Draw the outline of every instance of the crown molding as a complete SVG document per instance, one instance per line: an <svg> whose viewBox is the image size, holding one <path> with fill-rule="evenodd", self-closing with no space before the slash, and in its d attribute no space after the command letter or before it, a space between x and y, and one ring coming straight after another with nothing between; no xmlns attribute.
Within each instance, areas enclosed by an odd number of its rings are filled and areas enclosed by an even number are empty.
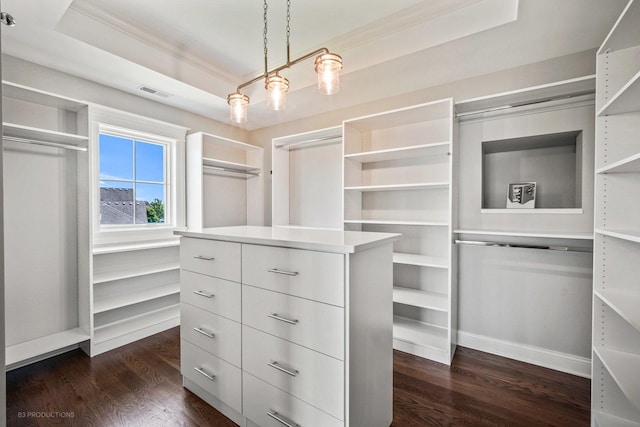
<svg viewBox="0 0 640 427"><path fill-rule="evenodd" d="M115 16L108 11L96 4L91 3L85 0L74 0L69 9L81 14L92 20L94 20L140 42L160 51L171 57L177 61L187 62L197 68L222 80L228 81L232 83L238 80L238 76L231 74L193 54L180 50L179 54L176 53L179 47L138 27L133 25L125 20Z"/></svg>

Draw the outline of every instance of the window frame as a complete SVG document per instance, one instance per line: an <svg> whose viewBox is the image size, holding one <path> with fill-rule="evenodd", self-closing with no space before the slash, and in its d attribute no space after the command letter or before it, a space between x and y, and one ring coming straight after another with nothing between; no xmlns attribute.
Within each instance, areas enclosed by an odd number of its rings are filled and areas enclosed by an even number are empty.
<svg viewBox="0 0 640 427"><path fill-rule="evenodd" d="M90 217L93 245L133 244L153 240L176 240L173 231L185 228L186 211L185 178L185 141L188 128L154 119L102 106L92 106L89 113L90 157L89 174L91 178L88 190L91 195ZM100 213L99 137L100 133L146 142L165 144L165 223L133 224L100 224Z"/></svg>

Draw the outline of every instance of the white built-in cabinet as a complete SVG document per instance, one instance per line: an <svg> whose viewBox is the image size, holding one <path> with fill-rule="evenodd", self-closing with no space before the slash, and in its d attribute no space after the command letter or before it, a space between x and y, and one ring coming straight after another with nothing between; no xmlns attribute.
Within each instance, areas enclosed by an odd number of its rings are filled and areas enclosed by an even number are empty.
<svg viewBox="0 0 640 427"><path fill-rule="evenodd" d="M49 354L61 351L90 339L90 240L88 152L88 104L9 82L3 82L4 186L5 246L6 364L9 368L21 366Z"/></svg>
<svg viewBox="0 0 640 427"><path fill-rule="evenodd" d="M263 148L203 132L188 134L186 150L187 227L191 229L222 226L245 225L262 225L264 221L264 199Z"/></svg>
<svg viewBox="0 0 640 427"><path fill-rule="evenodd" d="M344 230L402 233L402 239L394 243L394 282L393 297L394 313L393 336L394 348L450 365L456 346L456 328L457 312L455 254L452 243L452 231L456 224L457 201L455 165L457 142L452 98L348 120L343 123L344 153Z"/></svg>
<svg viewBox="0 0 640 427"><path fill-rule="evenodd" d="M339 126L272 139L272 226L282 226L312 228L343 229L342 190L342 126Z"/></svg>
<svg viewBox="0 0 640 427"><path fill-rule="evenodd" d="M593 321L592 424L596 426L640 426L640 340L640 238L640 138L640 26L640 1L631 0L599 50L597 57L596 169Z"/></svg>

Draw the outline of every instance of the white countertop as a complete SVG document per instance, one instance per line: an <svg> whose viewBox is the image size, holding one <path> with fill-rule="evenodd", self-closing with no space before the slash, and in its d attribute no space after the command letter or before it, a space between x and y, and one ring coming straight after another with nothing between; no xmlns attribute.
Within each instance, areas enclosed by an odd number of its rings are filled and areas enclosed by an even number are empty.
<svg viewBox="0 0 640 427"><path fill-rule="evenodd" d="M396 240L401 239L401 234L349 231L279 227L245 226L234 226L232 227L219 227L199 229L190 229L174 232L175 234L186 237L265 245L339 253L353 253Z"/></svg>

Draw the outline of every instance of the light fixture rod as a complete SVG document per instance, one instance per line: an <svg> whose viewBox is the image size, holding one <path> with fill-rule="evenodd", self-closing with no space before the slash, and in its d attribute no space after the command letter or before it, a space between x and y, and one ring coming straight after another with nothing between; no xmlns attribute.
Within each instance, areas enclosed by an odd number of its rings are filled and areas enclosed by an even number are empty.
<svg viewBox="0 0 640 427"><path fill-rule="evenodd" d="M266 78L271 75L283 70L287 69L297 64L317 55L329 53L329 50L327 48L323 47L293 60L294 61L287 61L287 63L268 71L250 80L239 85L236 90L238 92L243 88L248 86L261 80Z"/></svg>

